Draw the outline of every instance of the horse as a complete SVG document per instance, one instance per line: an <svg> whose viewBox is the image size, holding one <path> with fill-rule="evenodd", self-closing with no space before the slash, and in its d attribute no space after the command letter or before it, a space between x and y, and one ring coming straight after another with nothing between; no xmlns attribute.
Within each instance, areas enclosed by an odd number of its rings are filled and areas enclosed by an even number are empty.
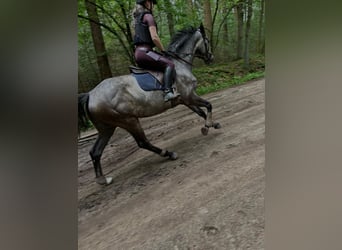
<svg viewBox="0 0 342 250"><path fill-rule="evenodd" d="M174 88L180 96L165 103L163 96L163 91L145 91L138 86L137 81L132 75L126 75L105 79L87 93L78 94L78 113L79 123L83 123L90 120L98 132L98 136L95 143L89 152L95 172L95 181L101 185L107 185L112 183L112 177L104 177L100 162L103 151L114 132L117 127L124 129L132 135L139 147L153 152L163 157L167 157L171 160L177 160L177 153L162 149L152 145L146 137L144 131L140 125L139 118L153 116L161 113L180 104L184 105L196 113L205 120L205 126L201 128L202 135L207 135L210 127L217 129L221 127L219 123L212 121L212 106L210 102L198 96L195 92L197 84L196 78L192 73L193 61L195 57L202 59L206 64L210 64L213 60L213 55L202 23L199 28L190 27L177 32L171 41L167 49L167 53L175 65L176 73L174 84ZM201 107L207 108L207 115L205 112Z"/></svg>

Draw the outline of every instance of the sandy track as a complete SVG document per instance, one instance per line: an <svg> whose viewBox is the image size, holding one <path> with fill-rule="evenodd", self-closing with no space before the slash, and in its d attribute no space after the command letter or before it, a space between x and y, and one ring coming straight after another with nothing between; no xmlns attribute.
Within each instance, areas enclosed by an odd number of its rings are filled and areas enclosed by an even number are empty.
<svg viewBox="0 0 342 250"><path fill-rule="evenodd" d="M145 133L152 143L158 146L178 153L179 159L173 162L137 147L133 138L121 129L117 129L105 150L102 159L103 169L106 175L114 176L114 184L106 187L100 187L94 181L94 175L91 161L88 153L96 137L92 135L78 146L79 180L79 249L236 249L264 249L264 193L265 185L264 162L264 144L265 122L264 96L265 84L264 78L240 86L223 90L203 96L213 104L213 119L221 124L222 128L218 130L210 129L208 136L203 136L200 131L205 122L185 106L179 106L155 117L147 118L141 120Z"/></svg>

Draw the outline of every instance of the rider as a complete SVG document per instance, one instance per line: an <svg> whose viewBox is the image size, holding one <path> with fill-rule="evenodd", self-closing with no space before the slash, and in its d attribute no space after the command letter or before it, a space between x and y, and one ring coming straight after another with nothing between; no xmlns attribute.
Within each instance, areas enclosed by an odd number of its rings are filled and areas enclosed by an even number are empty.
<svg viewBox="0 0 342 250"><path fill-rule="evenodd" d="M164 72L164 76L163 80L164 82L165 92L164 101L166 102L172 99L178 97L172 91L172 86L175 76L175 66L173 62L165 56L165 51L163 46L157 33L157 25L155 21L153 16L152 11L154 4L156 4L156 0L136 0L136 8L133 13L134 19L135 33L134 37L135 53L135 60L139 67L160 71ZM161 54L156 52L152 50L155 46L163 53Z"/></svg>

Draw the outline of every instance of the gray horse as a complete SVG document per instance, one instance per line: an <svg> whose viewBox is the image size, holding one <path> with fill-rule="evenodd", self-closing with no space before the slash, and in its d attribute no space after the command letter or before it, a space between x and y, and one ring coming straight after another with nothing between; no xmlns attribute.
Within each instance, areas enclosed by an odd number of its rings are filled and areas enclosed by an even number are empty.
<svg viewBox="0 0 342 250"><path fill-rule="evenodd" d="M192 64L194 57L198 57L204 60L208 64L213 60L213 56L210 50L209 41L206 36L204 31L203 24L198 29L190 28L179 31L173 38L167 50L173 61L177 72L174 85L175 91L179 93L178 97L166 103L163 97L163 91L145 91L139 87L135 78L131 75L127 75L110 78L104 80L93 89L87 93L78 94L79 116L79 123L86 122L88 117L98 131L98 137L90 152L90 155L94 166L97 183L103 185L112 183L112 177L104 177L101 167L100 159L104 149L117 127L123 128L133 136L139 147L146 149L173 160L177 159L177 154L157 147L151 144L146 137L139 121L140 117L147 117L159 114L179 104L185 105L205 119L205 125L201 130L203 135L207 135L209 127L220 128L220 124L212 121L212 105L207 101L198 96L195 92L197 81L195 77L192 73ZM207 114L200 108L204 106L207 110Z"/></svg>

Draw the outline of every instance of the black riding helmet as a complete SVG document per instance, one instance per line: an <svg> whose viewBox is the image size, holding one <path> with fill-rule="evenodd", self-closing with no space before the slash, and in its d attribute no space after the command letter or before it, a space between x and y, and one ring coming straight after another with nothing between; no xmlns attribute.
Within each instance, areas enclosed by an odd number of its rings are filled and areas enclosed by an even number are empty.
<svg viewBox="0 0 342 250"><path fill-rule="evenodd" d="M146 1L148 0L136 0L137 5L138 4L142 4ZM153 4L157 4L157 0L152 0Z"/></svg>

